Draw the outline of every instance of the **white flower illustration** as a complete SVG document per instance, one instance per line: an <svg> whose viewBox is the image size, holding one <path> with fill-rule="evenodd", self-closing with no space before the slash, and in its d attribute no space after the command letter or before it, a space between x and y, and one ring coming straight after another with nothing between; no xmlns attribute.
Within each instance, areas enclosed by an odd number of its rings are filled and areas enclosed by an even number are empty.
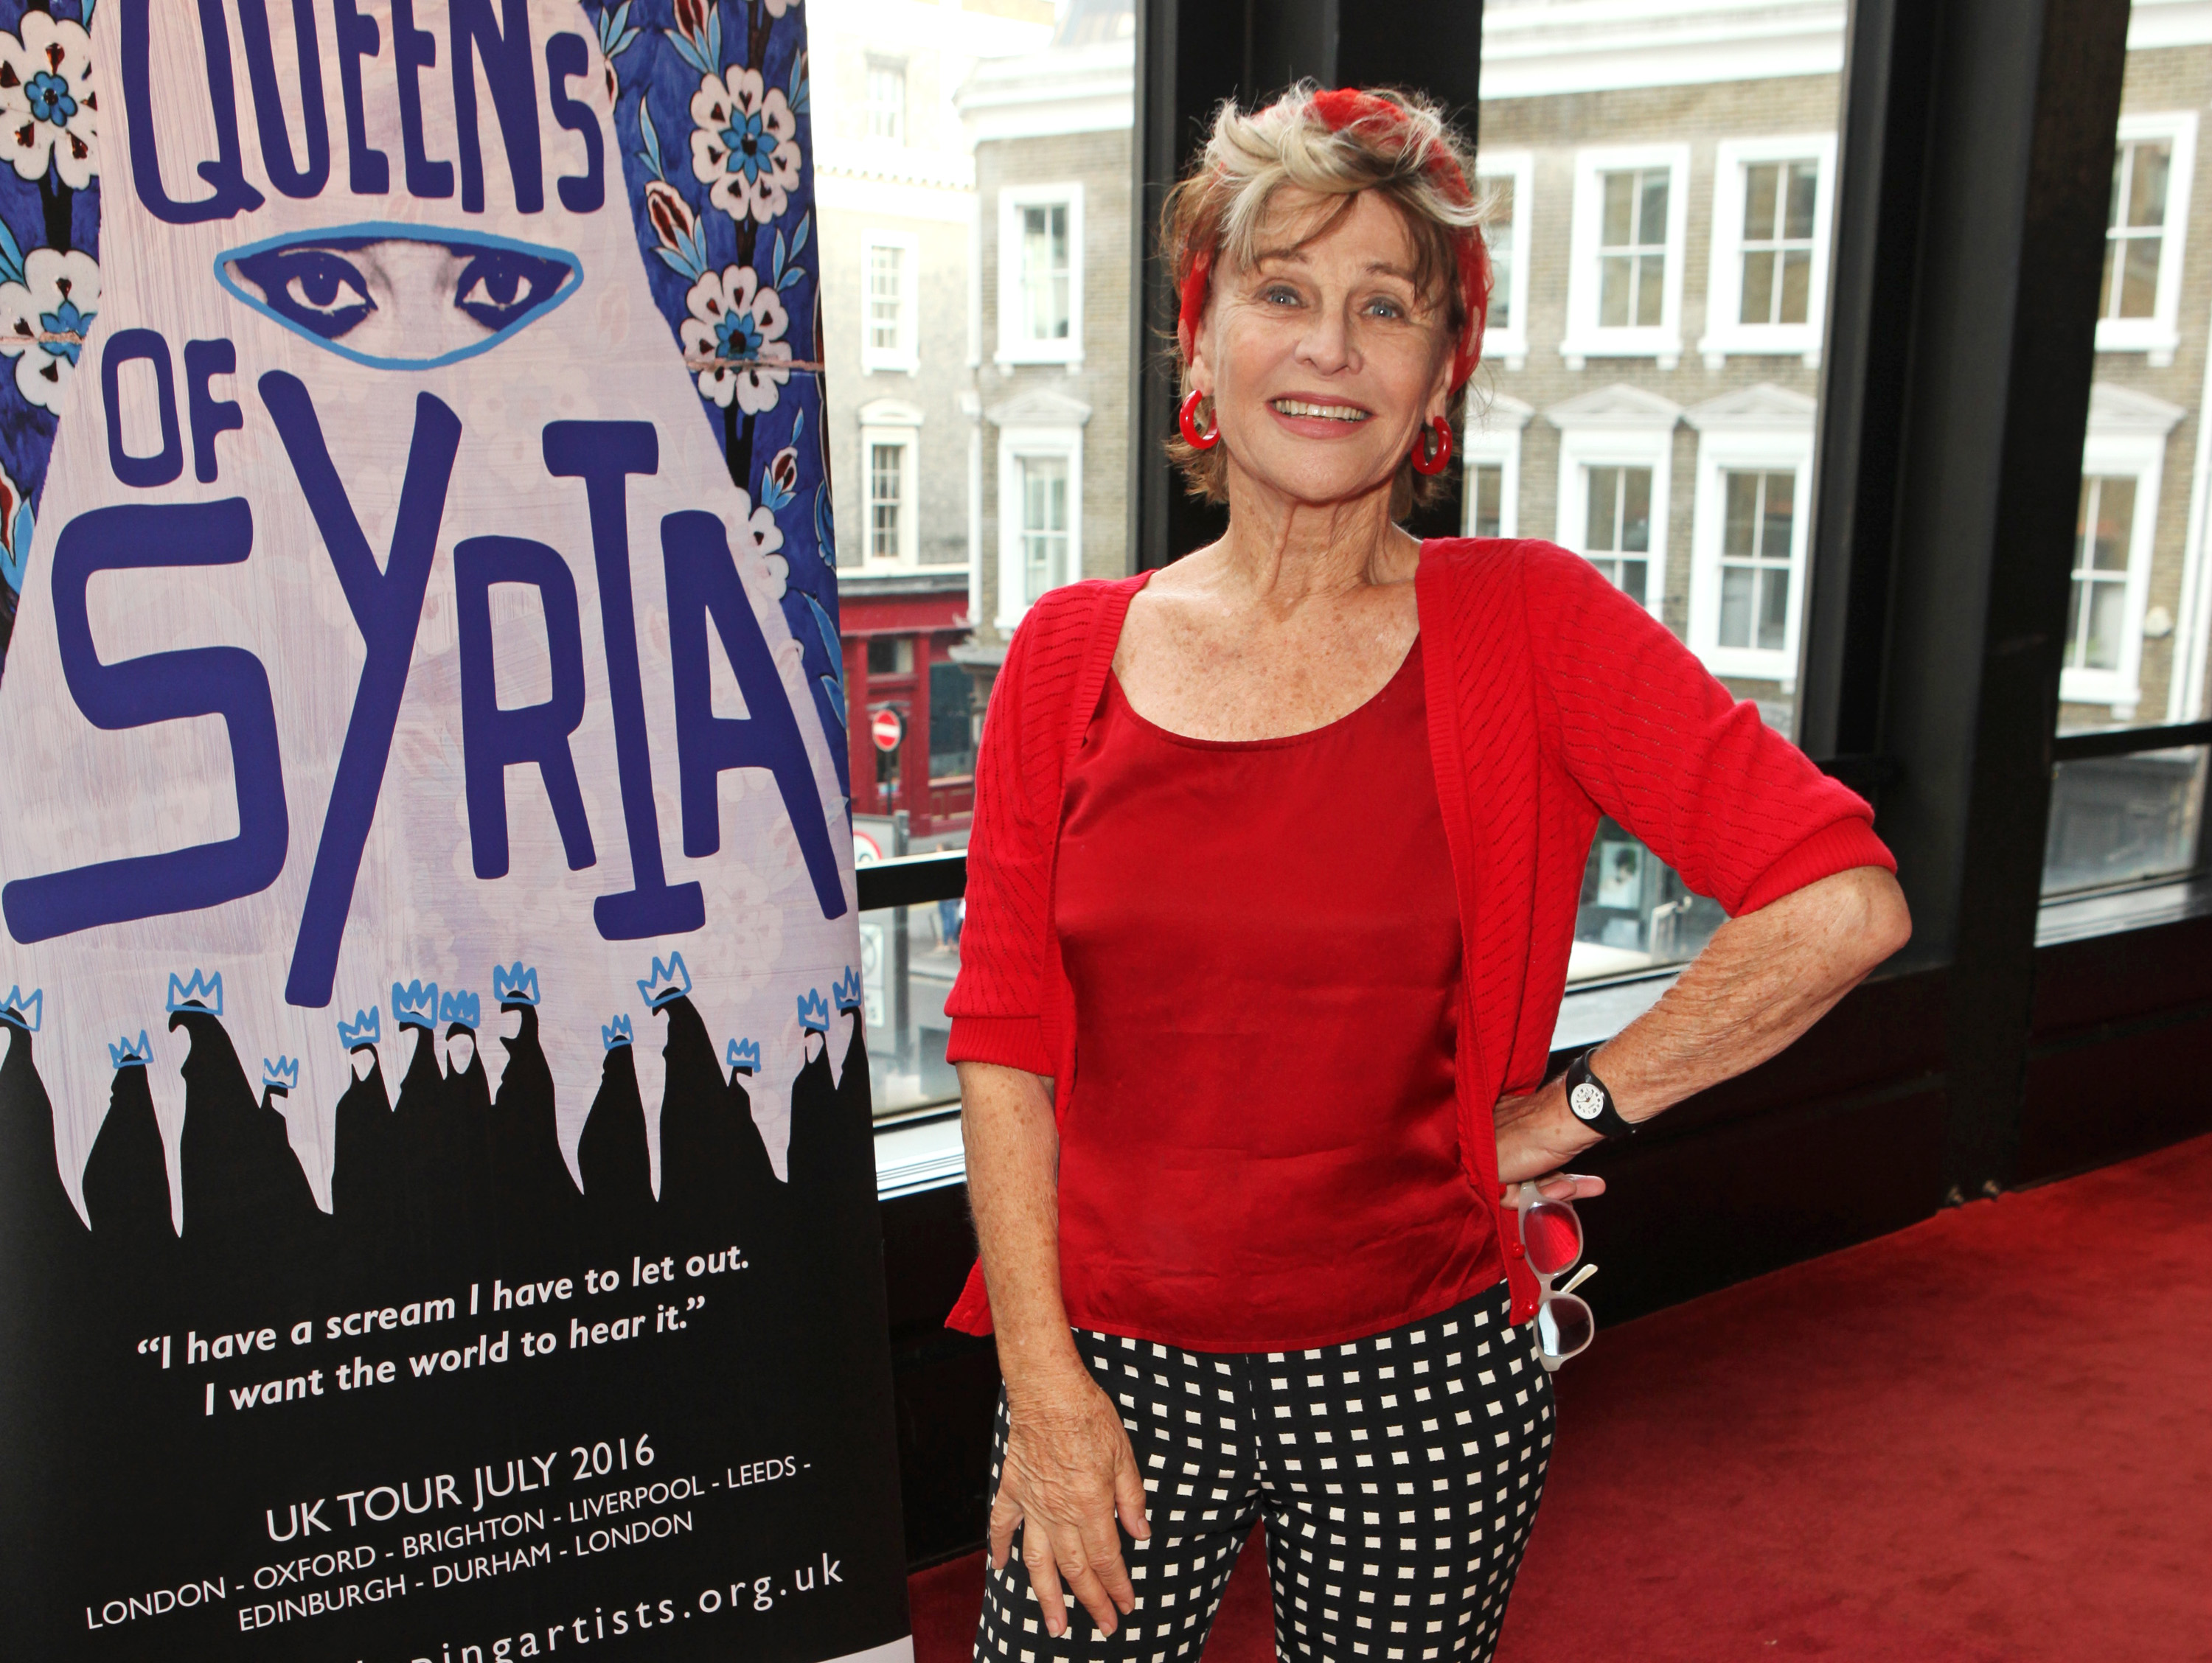
<svg viewBox="0 0 2212 1663"><path fill-rule="evenodd" d="M750 495L740 489L738 509L734 518L734 552L741 571L757 568L762 574L758 583L770 598L780 602L787 590L788 561L778 552L786 541L771 510L765 507L752 508Z"/></svg>
<svg viewBox="0 0 2212 1663"><path fill-rule="evenodd" d="M726 81L714 73L704 76L689 108L696 127L691 140L695 177L710 186L709 199L733 219L750 217L764 225L783 213L800 177L801 150L795 140L797 123L783 90L766 88L762 75L753 69L734 68Z"/></svg>
<svg viewBox="0 0 2212 1663"><path fill-rule="evenodd" d="M96 174L96 99L92 82L92 50L88 31L78 22L56 19L45 11L26 11L19 36L0 32L0 148L20 177L34 180L43 179L51 165L64 186L85 188Z"/></svg>
<svg viewBox="0 0 2212 1663"><path fill-rule="evenodd" d="M697 371L700 394L726 410L735 401L740 412L752 415L775 407L790 370L771 367L792 359L791 346L784 339L789 317L775 288L761 285L752 268L735 265L702 276L686 294L690 316L679 331L688 362Z"/></svg>
<svg viewBox="0 0 2212 1663"><path fill-rule="evenodd" d="M58 413L97 311L101 289L99 264L89 255L39 247L26 256L24 282L0 283L0 353L16 359L15 382L27 401Z"/></svg>

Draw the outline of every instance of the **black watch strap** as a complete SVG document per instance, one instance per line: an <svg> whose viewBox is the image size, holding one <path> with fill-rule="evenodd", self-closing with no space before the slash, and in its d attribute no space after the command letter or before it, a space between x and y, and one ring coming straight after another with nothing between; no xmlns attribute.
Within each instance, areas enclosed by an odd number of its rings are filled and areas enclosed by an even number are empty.
<svg viewBox="0 0 2212 1663"><path fill-rule="evenodd" d="M1620 1114L1609 1090L1590 1069L1589 1059L1596 1047L1593 1047L1573 1058L1565 1073L1565 1083L1570 1111L1577 1120L1606 1138L1633 1134L1638 1126Z"/></svg>

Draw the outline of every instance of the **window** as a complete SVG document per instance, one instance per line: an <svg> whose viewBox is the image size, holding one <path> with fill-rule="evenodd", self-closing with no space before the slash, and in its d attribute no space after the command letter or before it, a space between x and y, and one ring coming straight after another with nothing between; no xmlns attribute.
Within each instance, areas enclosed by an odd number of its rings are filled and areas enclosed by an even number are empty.
<svg viewBox="0 0 2212 1663"><path fill-rule="evenodd" d="M930 664L930 772L933 780L955 778L973 773L977 734L973 705L974 679L957 664L939 659Z"/></svg>
<svg viewBox="0 0 2212 1663"><path fill-rule="evenodd" d="M2141 669L2153 546L2167 436L2185 411L2147 395L2100 382L2093 385L2090 417L2084 450L2061 692L2062 704L2106 707L2096 710L2063 713L2062 726L2134 720L2141 697Z"/></svg>
<svg viewBox="0 0 2212 1663"><path fill-rule="evenodd" d="M1688 643L1717 674L1776 682L1784 694L1794 695L1809 516L1815 401L1804 394L1765 384L1705 402L1685 411L1685 419L1700 434L1692 525Z"/></svg>
<svg viewBox="0 0 2212 1663"><path fill-rule="evenodd" d="M870 445L870 539L868 556L871 561L897 561L902 539L902 507L908 506L902 502L907 446L902 443L877 443Z"/></svg>
<svg viewBox="0 0 2212 1663"><path fill-rule="evenodd" d="M1503 361L1508 370L1523 369L1527 353L1527 314L1528 298L1528 223L1533 195L1533 152L1492 153L1483 152L1479 164L1478 182L1488 202L1484 229L1493 267L1493 288L1484 346L1486 358Z"/></svg>
<svg viewBox="0 0 2212 1663"><path fill-rule="evenodd" d="M1470 406L1468 429L1462 446L1466 477L1464 493L1464 535L1513 537L1520 534L1518 521L1522 442L1523 432L1534 412L1528 404L1503 394L1493 396L1481 410Z"/></svg>
<svg viewBox="0 0 2212 1663"><path fill-rule="evenodd" d="M1073 184L1056 186L1009 188L1000 193L999 362L1080 362L1082 356L1082 187Z"/></svg>
<svg viewBox="0 0 2212 1663"><path fill-rule="evenodd" d="M911 567L919 558L919 445L921 412L911 404L881 398L861 407L860 456L866 492L864 557L867 567Z"/></svg>
<svg viewBox="0 0 2212 1663"><path fill-rule="evenodd" d="M1573 205L1568 328L1559 349L1571 369L1595 355L1654 357L1663 371L1679 363L1682 254L1686 215L1687 147L1669 145L1626 149L1586 150L1578 154Z"/></svg>
<svg viewBox="0 0 2212 1663"><path fill-rule="evenodd" d="M1069 515L1068 495L1069 471L1066 456L1018 456L1021 513L1020 536L1023 558L1024 603L1032 604L1047 591L1068 580Z"/></svg>
<svg viewBox="0 0 2212 1663"><path fill-rule="evenodd" d="M909 675L914 671L913 637L902 635L882 635L869 637L866 643L866 666L870 677Z"/></svg>
<svg viewBox="0 0 2212 1663"><path fill-rule="evenodd" d="M1784 354L1803 356L1808 367L1817 367L1821 343L1832 203L1835 143L1832 134L1752 141L1725 140L1717 147L1716 191L1706 331L1698 345L1709 369L1718 370L1728 355Z"/></svg>
<svg viewBox="0 0 2212 1663"><path fill-rule="evenodd" d="M862 355L862 371L919 373L917 286L920 259L919 239L913 234L870 230L863 237L865 283Z"/></svg>
<svg viewBox="0 0 2212 1663"><path fill-rule="evenodd" d="M866 112L867 136L871 138L903 144L907 140L907 65L902 61L871 58L867 60L866 72Z"/></svg>
<svg viewBox="0 0 2212 1663"><path fill-rule="evenodd" d="M1013 628L1028 607L1047 591L1082 576L1083 428L1091 414L1088 406L1060 394L1039 389L986 412L999 432L999 628L1003 632Z"/></svg>
<svg viewBox="0 0 2212 1663"><path fill-rule="evenodd" d="M1607 464L1581 469L1582 496L1587 507L1583 551L1613 583L1640 604L1649 604L1653 468Z"/></svg>
<svg viewBox="0 0 2212 1663"><path fill-rule="evenodd" d="M2179 339L2178 325L2183 251L2192 177L2197 118L2193 112L2124 117L2119 124L2108 214L2108 229L2096 342L2099 351L2145 351L2153 367L2170 367Z"/></svg>
<svg viewBox="0 0 2212 1663"><path fill-rule="evenodd" d="M1666 584L1667 531L1674 430L1682 414L1680 407L1653 393L1621 383L1551 408L1545 415L1561 434L1556 541L1590 559L1611 581L1656 615L1660 612Z"/></svg>

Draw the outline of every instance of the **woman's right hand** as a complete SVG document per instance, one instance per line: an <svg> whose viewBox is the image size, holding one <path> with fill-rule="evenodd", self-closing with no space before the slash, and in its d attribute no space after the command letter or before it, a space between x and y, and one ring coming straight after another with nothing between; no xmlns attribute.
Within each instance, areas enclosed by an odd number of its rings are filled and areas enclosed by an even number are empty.
<svg viewBox="0 0 2212 1663"><path fill-rule="evenodd" d="M1149 1538L1145 1491L1125 1428L1111 1401L1077 1361L1073 1371L1044 1386L1009 1393L1009 1432L989 1525L991 1564L1004 1569L1016 1526L1024 1526L1023 1557L1048 1632L1056 1639L1066 1627L1066 1592L1074 1594L1103 1633L1110 1635L1135 1603L1132 1581L1123 1559L1116 1522L1134 1539Z"/></svg>

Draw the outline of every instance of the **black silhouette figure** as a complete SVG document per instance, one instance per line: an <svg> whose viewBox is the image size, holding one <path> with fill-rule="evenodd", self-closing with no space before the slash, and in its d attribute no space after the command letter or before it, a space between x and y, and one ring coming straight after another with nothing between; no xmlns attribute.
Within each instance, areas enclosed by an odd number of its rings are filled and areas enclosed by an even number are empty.
<svg viewBox="0 0 2212 1663"><path fill-rule="evenodd" d="M296 1265L323 1221L308 1181L289 1144L288 1126L281 1113L256 1102L228 1035L212 1013L188 1007L172 1015L169 1026L186 1030L191 1047L181 1071L185 1084L185 1119L180 1145L185 1248L204 1276L213 1273L251 1288L257 1265L270 1261Z"/></svg>
<svg viewBox="0 0 2212 1663"><path fill-rule="evenodd" d="M538 1011L528 1004L510 1004L501 1008L520 1013L520 1032L501 1042L509 1054L498 1091L489 1107L487 1142L491 1188L490 1229L496 1260L503 1267L532 1271L576 1246L584 1211L583 1200L559 1149L556 1086L538 1036Z"/></svg>
<svg viewBox="0 0 2212 1663"><path fill-rule="evenodd" d="M144 1067L133 1066L115 1071L107 1111L83 1170L81 1187L100 1258L119 1272L133 1265L149 1267L166 1264L178 1247L166 1156Z"/></svg>
<svg viewBox="0 0 2212 1663"><path fill-rule="evenodd" d="M578 1165L583 1182L586 1235L594 1251L630 1255L658 1240L651 1235L655 1219L649 1148L643 1109L631 1046L618 1046L605 1052L601 1083L578 1142Z"/></svg>
<svg viewBox="0 0 2212 1663"><path fill-rule="evenodd" d="M380 1254L392 1237L396 1223L398 1173L392 1108L376 1047L364 1044L351 1050L349 1065L367 1059L367 1072L351 1077L335 1110L334 1156L330 1181L334 1216L348 1261L356 1265Z"/></svg>
<svg viewBox="0 0 2212 1663"><path fill-rule="evenodd" d="M678 997L660 1007L667 1023L667 1084L660 1125L661 1209L673 1243L689 1252L720 1248L738 1243L764 1222L757 1210L765 1196L761 1180L774 1183L773 1171L742 1089L726 1084L704 1025L689 997Z"/></svg>
<svg viewBox="0 0 2212 1663"><path fill-rule="evenodd" d="M411 1023L405 1025L417 1038L395 1103L392 1122L402 1263L428 1270L467 1262L477 1245L477 1211L489 1189L486 1142L489 1092L479 1059L471 1054L469 1068L449 1077L439 1068L439 1039L431 1029ZM447 1035L471 1031L453 1023Z"/></svg>

